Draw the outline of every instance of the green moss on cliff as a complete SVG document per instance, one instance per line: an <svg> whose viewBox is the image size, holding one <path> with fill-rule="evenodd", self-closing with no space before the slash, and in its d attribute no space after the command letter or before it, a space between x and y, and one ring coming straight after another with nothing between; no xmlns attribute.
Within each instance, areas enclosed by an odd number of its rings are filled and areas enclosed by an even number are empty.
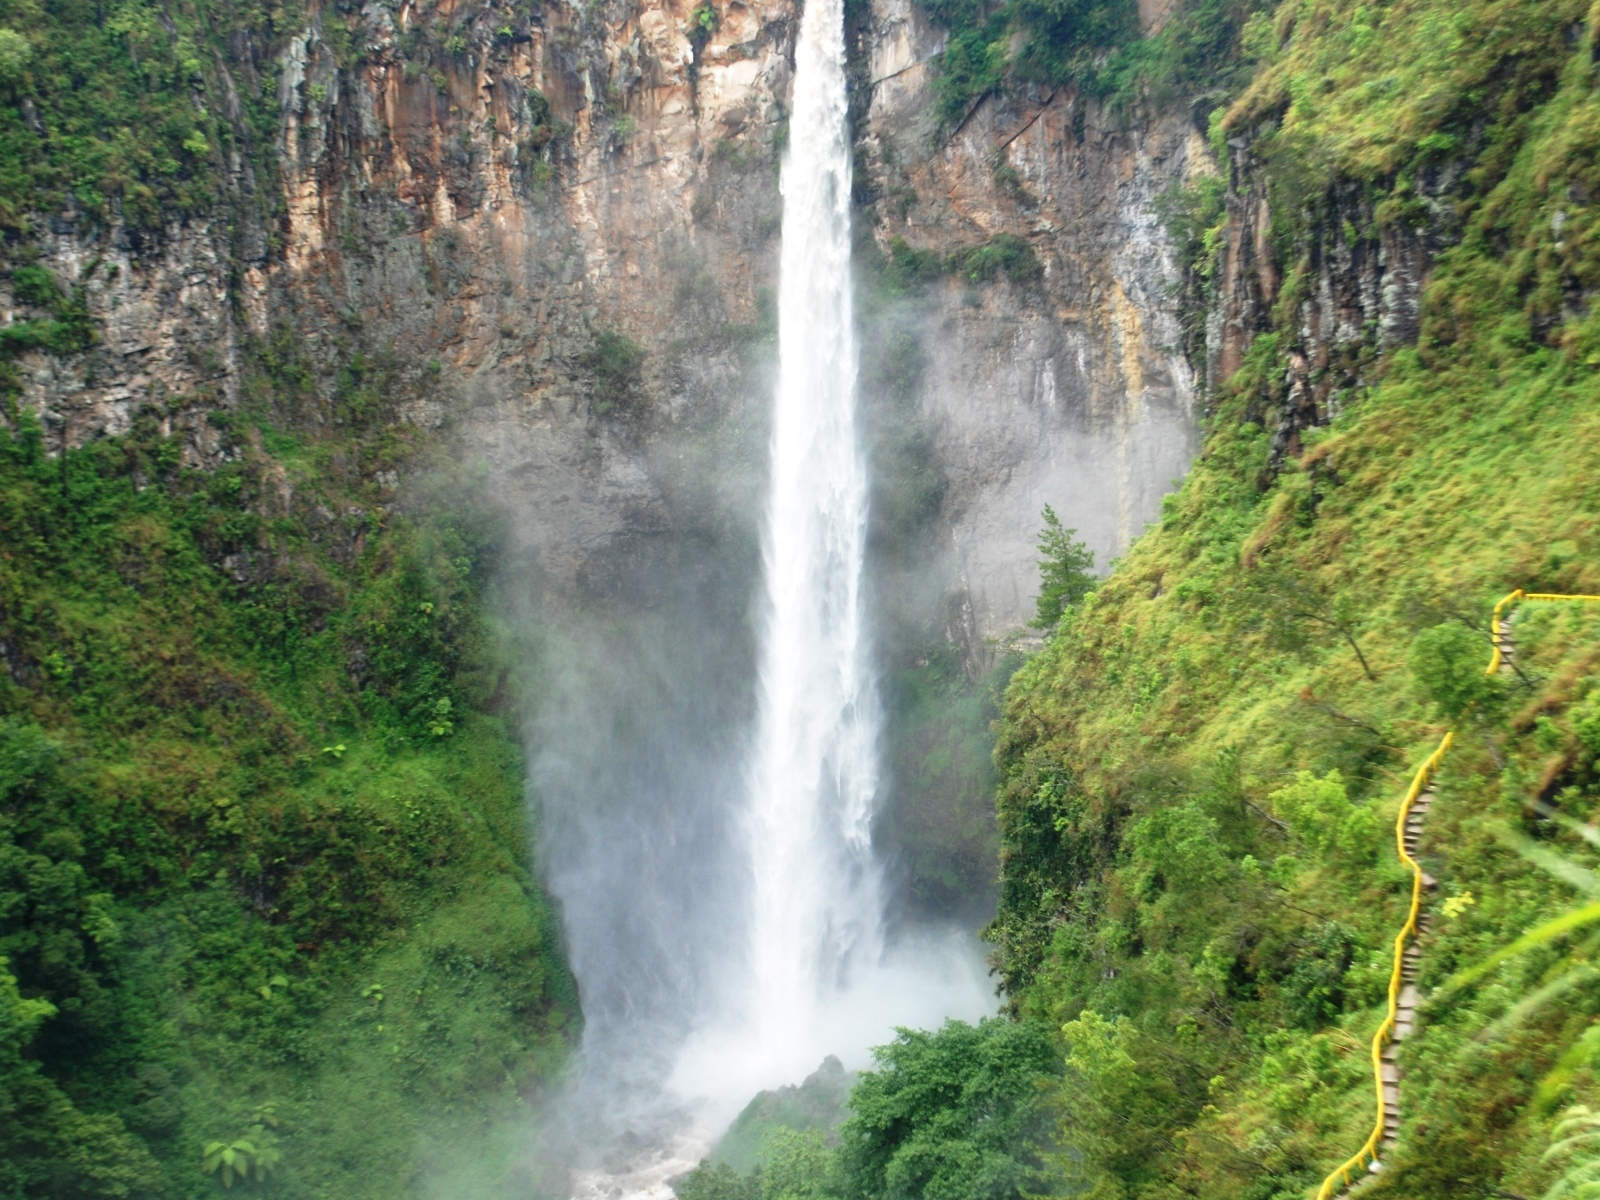
<svg viewBox="0 0 1600 1200"><path fill-rule="evenodd" d="M0 226L14 231L26 229L31 216L73 210L103 224L119 216L135 234L159 230L175 218L210 215L219 204L233 154L266 166L265 151L276 134L276 78L271 61L279 36L304 14L301 9L258 3L212 3L207 0L122 0L111 4L86 0L27 1L6 6L0 27L0 156Z"/></svg>

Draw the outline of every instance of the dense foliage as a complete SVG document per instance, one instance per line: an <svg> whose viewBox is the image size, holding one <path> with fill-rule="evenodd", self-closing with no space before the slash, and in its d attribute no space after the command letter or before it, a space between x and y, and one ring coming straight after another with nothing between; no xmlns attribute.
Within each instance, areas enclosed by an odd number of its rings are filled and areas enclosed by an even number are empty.
<svg viewBox="0 0 1600 1200"><path fill-rule="evenodd" d="M72 209L103 223L120 216L135 233L161 230L171 219L212 213L220 202L230 154L257 160L276 132L277 98L261 87L261 75L278 31L301 14L277 4L171 0L159 3L152 0L17 0L0 10L0 129L0 228L24 231L37 214ZM242 108L230 120L228 97Z"/></svg>
<svg viewBox="0 0 1600 1200"><path fill-rule="evenodd" d="M1259 45L1263 4L1257 0L1195 0L1175 5L1158 30L1142 33L1139 6L1131 0L1009 0L995 5L973 0L921 0L922 9L950 34L937 66L938 115L946 129L960 125L983 97L1010 87L1070 85L1127 113L1142 104L1164 105L1199 97L1218 104L1249 79L1251 56L1240 51L1241 38L1249 49ZM1248 24L1257 36L1244 38Z"/></svg>
<svg viewBox="0 0 1600 1200"><path fill-rule="evenodd" d="M358 485L339 491L341 449L238 427L232 461L210 473L187 469L151 419L132 434L51 458L26 419L0 445L0 895L0 1195L198 1197L235 1173L307 1196L397 1195L420 1188L427 1172L454 1170L452 1139L471 1129L480 1157L492 1120L523 1123L541 1078L560 1057L576 1000L557 954L553 921L526 868L519 756L501 718L485 712L498 681L482 611L493 526L376 507ZM474 1167L479 1187L515 1169L512 1143ZM471 512L460 486L432 499Z"/></svg>

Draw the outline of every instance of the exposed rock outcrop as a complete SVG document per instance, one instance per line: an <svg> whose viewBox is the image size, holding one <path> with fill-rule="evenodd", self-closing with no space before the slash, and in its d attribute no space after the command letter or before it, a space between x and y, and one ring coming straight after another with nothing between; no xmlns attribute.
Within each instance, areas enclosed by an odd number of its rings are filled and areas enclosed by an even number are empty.
<svg viewBox="0 0 1600 1200"><path fill-rule="evenodd" d="M1211 318L1206 373L1211 390L1238 370L1254 337L1275 327L1284 331L1287 369L1271 398L1276 414L1273 443L1275 458L1293 450L1302 431L1325 423L1336 415L1342 398L1371 383L1371 371L1383 354L1415 342L1419 332L1422 289L1433 258L1457 236L1458 218L1452 199L1461 182L1460 166L1445 165L1417 176L1413 203L1402 214L1385 190L1342 178L1312 197L1279 197L1275 213L1270 168L1257 151L1261 130L1233 135L1229 142L1231 183L1217 299ZM1277 246L1274 242L1274 220L1279 222Z"/></svg>

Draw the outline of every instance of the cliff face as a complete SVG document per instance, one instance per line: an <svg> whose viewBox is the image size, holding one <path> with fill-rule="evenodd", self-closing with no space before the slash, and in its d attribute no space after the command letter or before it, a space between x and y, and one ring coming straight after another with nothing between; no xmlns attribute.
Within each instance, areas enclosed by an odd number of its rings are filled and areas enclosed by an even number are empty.
<svg viewBox="0 0 1600 1200"><path fill-rule="evenodd" d="M1196 446L1195 386L1181 351L1174 292L1177 268L1157 211L1160 195L1196 171L1210 170L1203 141L1178 113L1155 114L1125 125L1067 90L983 100L948 138L934 124L930 55L940 44L911 0L885 0L874 8L870 39L871 95L860 141L873 195L876 240L942 249L977 246L1007 234L1027 239L1043 270L1031 283L981 287L957 275L935 289L922 332L929 363L920 399L921 419L932 433L936 460L950 482L943 512L955 577L970 601L969 632L982 637L1014 627L1030 617L1037 578L1033 540L1042 506L1050 503L1104 561L1122 550L1159 510L1160 497L1180 479Z"/></svg>
<svg viewBox="0 0 1600 1200"><path fill-rule="evenodd" d="M1272 170L1258 149L1271 125L1229 139L1227 221L1219 265L1220 286L1208 320L1206 383L1212 390L1239 370L1255 337L1276 327L1284 338L1285 369L1265 397L1276 414L1272 429L1274 461L1296 449L1301 431L1324 424L1336 415L1342 399L1375 382L1372 371L1384 354L1418 340L1423 285L1434 258L1459 235L1456 199L1465 172L1461 163L1443 165L1417 175L1413 200L1402 217L1380 189L1348 179L1336 179L1320 195L1305 198L1273 197ZM1275 216L1280 247L1273 249ZM1296 270L1285 270L1289 259L1301 264Z"/></svg>
<svg viewBox="0 0 1600 1200"><path fill-rule="evenodd" d="M101 339L89 352L66 360L35 351L21 358L25 395L58 445L126 430L141 411L185 434L191 462L213 463L229 453L212 414L249 403L250 347L289 346L318 382L293 420L332 427L355 420L336 380L354 358L378 388L384 419L444 430L490 463L547 579L605 590L625 586L630 564L685 531L745 520L759 489L780 208L776 174L784 138L794 12L791 3L619 3L522 15L482 2L374 0L356 11L326 6L274 52L243 45L221 72L224 108L259 78L276 79L278 127L271 174L235 156L232 212L172 226L155 245L57 218L42 259L66 283L81 282ZM930 62L942 41L908 0L878 0L857 21L860 220L875 242L949 254L1013 234L1030 245L1043 273L1020 281L949 270L914 301L879 306L867 315L869 359L877 328L914 341L921 370L914 397L927 471L937 477L938 585L959 598L951 631L970 645L1027 619L1036 575L1030 534L1048 502L1105 558L1149 521L1194 449L1194 382L1180 354L1172 288L1177 272L1155 209L1158 195L1201 165L1205 150L1183 118L1157 115L1124 127L1068 92L981 103L952 134L934 129Z"/></svg>

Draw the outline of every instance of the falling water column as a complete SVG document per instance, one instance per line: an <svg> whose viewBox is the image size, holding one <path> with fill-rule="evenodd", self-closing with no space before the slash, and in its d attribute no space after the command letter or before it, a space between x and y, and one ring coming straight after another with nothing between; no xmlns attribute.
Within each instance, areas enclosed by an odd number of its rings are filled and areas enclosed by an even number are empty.
<svg viewBox="0 0 1600 1200"><path fill-rule="evenodd" d="M771 453L771 489L764 533L766 616L759 684L760 713L750 770L751 864L753 875L750 1014L764 1053L786 1070L809 1069L826 1049L816 1041L819 1016L854 964L875 963L881 949L879 880L869 841L876 784L877 701L869 674L861 592L868 482L855 424L856 357L850 273L851 150L847 123L842 0L806 0L798 46L789 146L782 173L783 214L780 295L780 365Z"/></svg>

